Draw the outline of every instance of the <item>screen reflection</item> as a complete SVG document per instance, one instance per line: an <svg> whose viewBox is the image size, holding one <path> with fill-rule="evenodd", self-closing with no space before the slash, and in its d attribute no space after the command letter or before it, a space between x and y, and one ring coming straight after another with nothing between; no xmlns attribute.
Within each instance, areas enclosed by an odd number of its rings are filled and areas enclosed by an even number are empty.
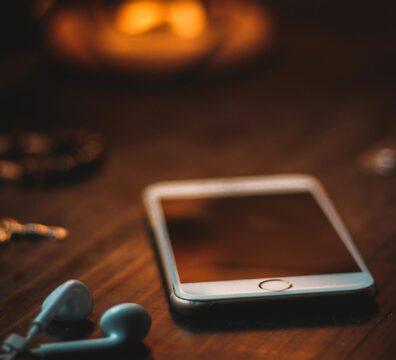
<svg viewBox="0 0 396 360"><path fill-rule="evenodd" d="M212 198L162 200L162 205L169 235L172 245L181 282L198 282L276 277L344 273L361 271L316 201L309 193L296 193L294 194L285 194Z"/></svg>

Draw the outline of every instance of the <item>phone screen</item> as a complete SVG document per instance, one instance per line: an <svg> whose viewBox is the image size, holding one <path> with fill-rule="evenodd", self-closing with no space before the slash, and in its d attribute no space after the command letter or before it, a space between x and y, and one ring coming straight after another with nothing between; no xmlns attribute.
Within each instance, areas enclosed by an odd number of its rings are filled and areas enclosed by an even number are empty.
<svg viewBox="0 0 396 360"><path fill-rule="evenodd" d="M181 283L268 278L307 275L314 275L357 272L361 270L326 216L310 193L291 193L208 198L191 198L168 200L163 200L162 204L169 236L174 253Z"/></svg>

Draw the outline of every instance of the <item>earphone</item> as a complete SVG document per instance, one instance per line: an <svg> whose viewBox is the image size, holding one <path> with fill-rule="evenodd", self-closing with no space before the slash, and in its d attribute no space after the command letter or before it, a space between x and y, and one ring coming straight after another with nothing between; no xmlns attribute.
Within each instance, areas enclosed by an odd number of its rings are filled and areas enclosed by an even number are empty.
<svg viewBox="0 0 396 360"><path fill-rule="evenodd" d="M72 322L84 320L92 312L93 304L92 296L88 288L81 282L77 280L69 280L54 290L43 302L41 312L32 322L26 337L15 334L10 335L3 344L3 349L8 353L4 359L14 360L18 355L27 353L33 357L48 358L53 356L82 354L94 351L113 350L126 347L144 338L150 330L151 324L151 318L146 309L135 303L126 303L114 306L105 312L100 321L100 327L106 337L98 339L73 341L43 344L33 349L28 349L32 340L46 329L52 320L56 320Z"/></svg>

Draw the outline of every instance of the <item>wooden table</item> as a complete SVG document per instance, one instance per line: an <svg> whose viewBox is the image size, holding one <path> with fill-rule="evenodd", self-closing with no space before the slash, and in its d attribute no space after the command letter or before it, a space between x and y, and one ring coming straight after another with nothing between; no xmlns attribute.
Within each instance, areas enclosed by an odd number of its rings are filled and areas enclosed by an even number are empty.
<svg viewBox="0 0 396 360"><path fill-rule="evenodd" d="M21 240L0 248L0 337L12 331L23 332L47 294L60 283L72 277L84 281L92 291L95 299L95 309L90 319L95 325L93 337L99 336L98 319L109 306L124 302L136 302L146 307L153 317L152 330L135 354L135 358L176 359L253 358L284 359L391 359L396 357L396 324L394 315L396 293L396 179L371 176L359 170L358 159L365 150L382 142L396 140L395 73L394 25L390 19L391 12L355 2L345 6L334 28L331 21L337 12L336 6L325 3L320 10L311 1L292 12L287 3L271 5L280 18L280 51L274 65L257 67L241 75L215 81L155 89L131 88L63 77L49 86L33 85L39 104L31 114L29 104L19 98L13 113L8 106L2 115L15 121L1 124L5 131L17 128L36 129L80 126L101 131L109 142L110 151L103 167L87 180L48 188L23 188L3 185L0 189L0 216L64 226L70 230L70 238L64 242ZM312 308L310 316L273 317L267 321L265 317L222 317L216 324L201 322L198 327L185 320L174 319L169 311L155 257L143 224L141 192L145 185L161 180L282 173L299 172L314 174L323 182L354 238L378 285L375 308L372 312L338 315L330 309L324 315ZM323 21L314 21L317 11L323 16ZM357 13L355 27L349 20Z"/></svg>

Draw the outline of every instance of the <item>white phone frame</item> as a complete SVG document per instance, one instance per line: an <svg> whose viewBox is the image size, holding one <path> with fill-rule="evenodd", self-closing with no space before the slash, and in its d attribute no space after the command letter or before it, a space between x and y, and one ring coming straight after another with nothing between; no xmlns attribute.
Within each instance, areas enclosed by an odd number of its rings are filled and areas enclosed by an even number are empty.
<svg viewBox="0 0 396 360"><path fill-rule="evenodd" d="M172 299L185 300L189 304L196 302L215 302L228 300L261 299L310 296L356 292L374 287L374 280L335 209L320 182L313 176L296 174L278 175L211 179L163 182L150 185L144 190L143 198L162 264L164 274ZM350 273L285 277L275 278L292 283L292 287L281 291L271 291L262 289L258 286L261 282L274 279L267 278L190 283L181 283L178 272L160 200L171 199L240 196L258 194L272 194L297 193L299 192L309 192L315 199L347 248L359 267L361 271Z"/></svg>

